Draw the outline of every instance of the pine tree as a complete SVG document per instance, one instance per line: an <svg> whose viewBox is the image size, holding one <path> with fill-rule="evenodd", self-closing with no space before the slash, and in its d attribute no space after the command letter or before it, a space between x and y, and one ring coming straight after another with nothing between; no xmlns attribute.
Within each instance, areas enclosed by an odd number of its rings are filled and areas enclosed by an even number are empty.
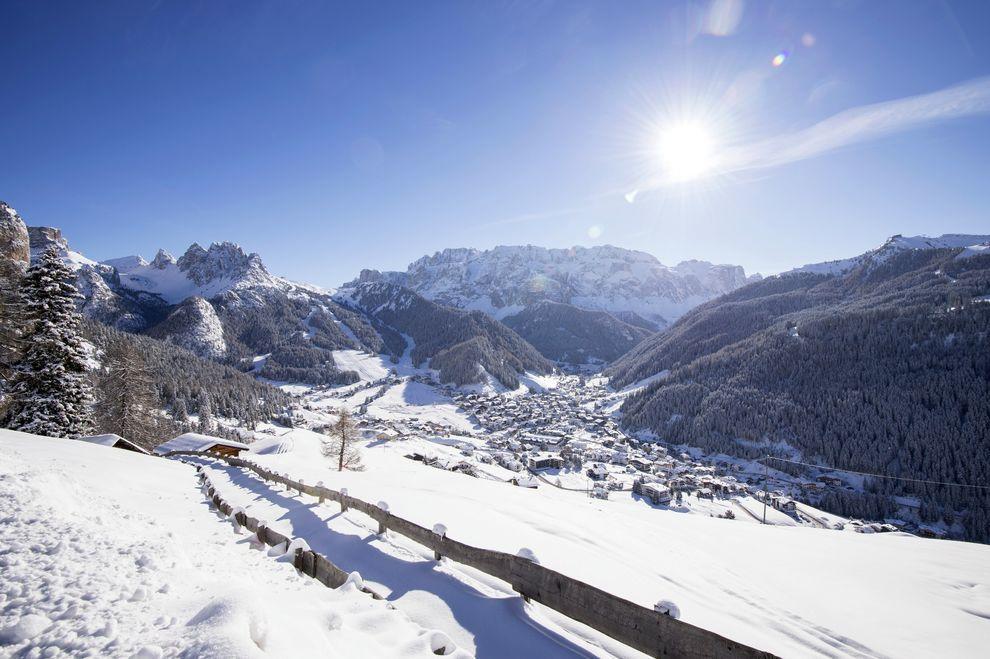
<svg viewBox="0 0 990 659"><path fill-rule="evenodd" d="M206 434L213 432L213 417L211 400L209 396L205 391L201 391L199 396L198 407L199 432Z"/></svg>
<svg viewBox="0 0 990 659"><path fill-rule="evenodd" d="M177 398L172 406L173 410L173 416L176 422L184 424L188 422L188 412L185 399L183 398Z"/></svg>
<svg viewBox="0 0 990 659"><path fill-rule="evenodd" d="M55 247L50 247L29 270L22 282L21 297L26 325L26 330L23 338L24 356L18 364L11 383L6 425L11 429L55 437L77 437L92 433L92 387L86 368L86 357L80 330L80 316L74 304L79 295L73 283L73 272L62 262Z"/></svg>
<svg viewBox="0 0 990 659"><path fill-rule="evenodd" d="M24 271L20 264L0 255L0 396L3 395L7 382L12 378L23 348L23 334L25 330L25 321L22 301L20 293Z"/></svg>
<svg viewBox="0 0 990 659"><path fill-rule="evenodd" d="M142 355L131 342L118 339L111 342L105 351L104 364L106 370L100 379L98 389L97 418L101 431L114 433L148 447L156 445L161 439L161 418L158 411L161 406L152 376Z"/></svg>
<svg viewBox="0 0 990 659"><path fill-rule="evenodd" d="M12 377L23 346L22 335L24 328L24 320L17 292L20 287L20 283L7 287L8 282L3 281L4 286L0 290L0 382L6 382Z"/></svg>
<svg viewBox="0 0 990 659"><path fill-rule="evenodd" d="M332 459L337 463L338 471L346 469L357 471L363 470L363 466L360 453L355 443L358 437L357 427L349 411L345 407L337 411L339 421L322 429L323 433L327 435L322 444L322 451L325 456Z"/></svg>

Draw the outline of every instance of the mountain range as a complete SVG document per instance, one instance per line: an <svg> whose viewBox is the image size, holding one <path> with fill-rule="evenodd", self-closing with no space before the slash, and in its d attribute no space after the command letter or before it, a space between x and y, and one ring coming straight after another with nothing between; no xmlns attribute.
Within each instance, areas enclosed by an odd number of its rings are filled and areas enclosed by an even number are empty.
<svg viewBox="0 0 990 659"><path fill-rule="evenodd" d="M335 351L357 350L433 369L440 381L458 386L480 384L516 389L525 373L550 373L560 364L603 364L613 387L632 390L620 411L625 429L671 443L747 457L771 454L853 470L940 482L981 483L990 477L990 236L950 234L938 237L893 237L877 248L851 258L804 266L769 278L747 277L741 268L690 261L668 269L647 254L611 247L559 250L530 247L501 247L486 251L452 249L415 261L404 273L368 271L334 291L287 281L270 273L260 257L228 242L191 246L179 259L160 251L150 263L135 255L97 263L72 249L57 228L26 227L10 206L0 204L0 252L20 259L54 246L76 273L84 315L105 326L159 340L142 347L173 346L155 359L200 371L193 356L233 368L225 377L240 392L226 401L233 415L250 416L251 386L236 379L246 373L274 382L341 384L357 381L357 374L336 367ZM942 519L955 537L990 538L989 501L976 491L900 481L870 481L873 512L886 512L892 495L922 502L921 518ZM828 508L857 515L856 503L829 501ZM265 394L272 415L285 403L276 394ZM191 384L169 400L195 398Z"/></svg>
<svg viewBox="0 0 990 659"><path fill-rule="evenodd" d="M545 301L571 305L580 309L608 312L627 322L659 330L698 304L758 279L759 275L747 276L741 266L717 265L702 261L686 261L669 268L647 253L609 246L552 249L528 246L501 246L485 251L465 248L446 249L414 261L405 272L362 271L356 282L383 280L408 288L427 298L449 306L482 311L498 319L519 313L532 304Z"/></svg>

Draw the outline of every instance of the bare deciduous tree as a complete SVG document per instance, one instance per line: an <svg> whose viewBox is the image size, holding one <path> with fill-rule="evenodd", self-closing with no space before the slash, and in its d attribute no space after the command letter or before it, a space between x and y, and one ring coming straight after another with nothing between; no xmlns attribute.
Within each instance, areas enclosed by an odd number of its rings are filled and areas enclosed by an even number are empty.
<svg viewBox="0 0 990 659"><path fill-rule="evenodd" d="M338 472L346 469L357 471L363 470L360 452L356 444L358 437L358 429L349 410L342 408L337 411L338 420L334 423L321 429L326 438L322 444L322 451L325 456L337 460Z"/></svg>

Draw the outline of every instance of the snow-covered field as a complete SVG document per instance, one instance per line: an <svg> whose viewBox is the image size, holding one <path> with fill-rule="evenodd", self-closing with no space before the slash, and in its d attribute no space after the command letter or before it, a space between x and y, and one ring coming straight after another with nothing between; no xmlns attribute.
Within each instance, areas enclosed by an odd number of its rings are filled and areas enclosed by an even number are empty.
<svg viewBox="0 0 990 659"><path fill-rule="evenodd" d="M959 657L983 655L990 616L990 547L966 543L928 540L897 533L875 534L841 533L805 527L763 526L745 519L741 509L733 521L657 508L628 496L605 502L545 486L536 491L432 468L403 457L417 441L375 443L364 451L367 471L336 473L319 453L315 434L295 430L292 451L250 457L262 464L310 482L322 481L373 503L385 500L392 512L426 526L442 522L454 538L479 546L514 553L523 547L533 549L542 564L646 606L665 598L678 604L684 620L781 656L862 656ZM399 537L377 538L371 521L352 511L342 516L332 503L320 509L312 499L285 492L272 494L263 483L217 464L215 482L226 497L274 523L280 531L305 536L345 569L357 569L418 623L439 628L465 648L493 657L508 649L507 633L491 634L494 619L516 635L526 633L525 613L507 602L496 605L479 598L503 597L505 587L457 565L435 565L421 549ZM560 631L567 654L601 640Z"/></svg>
<svg viewBox="0 0 990 659"><path fill-rule="evenodd" d="M349 585L333 591L298 573L285 559L273 558L210 509L190 465L77 441L47 438L0 430L0 657L102 656L123 657L337 657L432 656L433 633Z"/></svg>
<svg viewBox="0 0 990 659"><path fill-rule="evenodd" d="M0 656L56 656L58 650L77 656L413 656L430 654L437 633L454 640L458 654L488 656L640 656L636 652L539 605L524 603L505 583L446 560L436 563L426 549L392 533L379 537L375 523L361 514L274 487L220 462L206 461L213 481L225 498L288 535L301 536L345 570L357 571L396 608L392 609L347 586L332 591L297 573L284 558L272 557L211 510L189 465L91 444L0 431ZM424 450L456 457L458 442L472 443L470 436L371 443L363 449L367 471L337 473L319 451L320 436L304 429L259 443L248 458L308 482L323 481L423 525L445 524L451 537L479 546L513 553L529 547L542 564L649 607L662 598L678 604L683 620L782 656L983 657L990 616L990 547L890 533L872 535L757 524L738 508L735 521L698 514L701 506L727 503L689 500L684 508L657 508L624 492L605 502L543 485L537 491L433 468L403 457ZM748 499L742 505L760 515L763 505Z"/></svg>
<svg viewBox="0 0 990 659"><path fill-rule="evenodd" d="M332 352L333 359L338 369L344 371L355 371L363 381L373 381L386 377L394 366L380 355L372 355L356 350L338 350Z"/></svg>

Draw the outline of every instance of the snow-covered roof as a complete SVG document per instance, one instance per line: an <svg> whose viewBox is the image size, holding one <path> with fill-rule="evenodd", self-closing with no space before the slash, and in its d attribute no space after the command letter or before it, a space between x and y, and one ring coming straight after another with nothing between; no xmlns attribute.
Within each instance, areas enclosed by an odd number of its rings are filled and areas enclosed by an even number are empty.
<svg viewBox="0 0 990 659"><path fill-rule="evenodd" d="M105 434L76 438L80 441L94 444L111 447L119 442L123 443L137 451L144 453L149 453L145 449L135 444L131 441L116 434Z"/></svg>
<svg viewBox="0 0 990 659"><path fill-rule="evenodd" d="M238 442L219 438L193 432L189 432L174 438L158 446L154 449L155 453L162 455L174 451L204 451L214 446L219 445L243 449L249 449L248 445Z"/></svg>

